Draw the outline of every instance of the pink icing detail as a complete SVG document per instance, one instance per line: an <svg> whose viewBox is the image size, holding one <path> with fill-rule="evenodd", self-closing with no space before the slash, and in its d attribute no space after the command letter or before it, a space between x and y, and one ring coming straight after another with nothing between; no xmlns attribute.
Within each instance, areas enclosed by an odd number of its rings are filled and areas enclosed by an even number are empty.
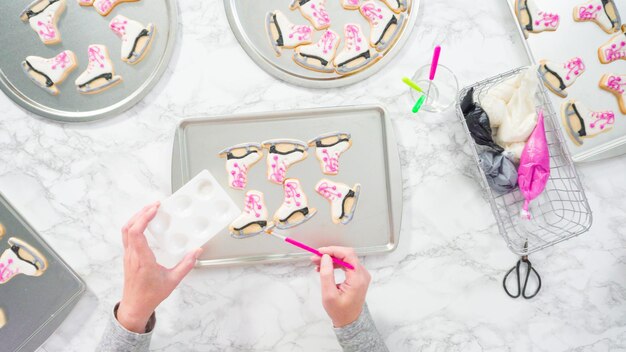
<svg viewBox="0 0 626 352"><path fill-rule="evenodd" d="M271 164L271 168L272 170L270 174L270 179L278 183L282 183L284 180L286 176L286 167L284 163L285 162L279 162L278 160L278 156L274 155L273 158L273 163Z"/></svg>
<svg viewBox="0 0 626 352"><path fill-rule="evenodd" d="M323 36L322 35L321 42L324 55L325 54L326 54L333 50L334 42L336 36L333 32L327 31L326 31Z"/></svg>
<svg viewBox="0 0 626 352"><path fill-rule="evenodd" d="M98 6L99 10L104 13L109 11L112 7L113 5L111 1L109 0L103 0L98 2L98 0L94 5L94 6Z"/></svg>
<svg viewBox="0 0 626 352"><path fill-rule="evenodd" d="M587 20L591 20L596 19L599 11L603 9L602 8L601 4L596 7L595 8L593 4L589 4L591 5L585 7L585 6L579 8L579 11L578 16L580 19Z"/></svg>
<svg viewBox="0 0 626 352"><path fill-rule="evenodd" d="M88 49L88 59L90 64L94 63L99 64L100 68L104 68L104 61L105 57L101 52L99 47L95 46L90 46Z"/></svg>
<svg viewBox="0 0 626 352"><path fill-rule="evenodd" d="M590 115L594 118L596 119L590 123L590 127L594 129L595 125L599 123L599 127L602 131L607 125L613 124L615 121L615 116L613 112L611 111L608 111L604 112L594 112Z"/></svg>
<svg viewBox="0 0 626 352"><path fill-rule="evenodd" d="M348 4L353 5L358 5L360 0L347 0Z"/></svg>
<svg viewBox="0 0 626 352"><path fill-rule="evenodd" d="M318 9L314 3L310 6L313 11L312 16L316 19L319 24L324 25L328 24L330 23L330 19L328 14L325 8L321 6Z"/></svg>
<svg viewBox="0 0 626 352"><path fill-rule="evenodd" d="M55 70L59 65L61 69L63 69L70 63L70 59L68 53L67 55L67 51L64 51L60 53L60 54L53 58L54 63L51 67L51 69Z"/></svg>
<svg viewBox="0 0 626 352"><path fill-rule="evenodd" d="M234 188L239 189L244 189L247 183L247 168L245 165L241 166L237 163L233 163L233 168L230 172L234 177L232 182L231 184Z"/></svg>
<svg viewBox="0 0 626 352"><path fill-rule="evenodd" d="M352 24L350 24L345 26L345 32L348 49L349 50L353 43L355 46L355 50L360 52L361 48L359 44L362 40L362 39L359 35L359 30L357 26Z"/></svg>
<svg viewBox="0 0 626 352"><path fill-rule="evenodd" d="M14 271L11 267L13 263L13 259L9 258L7 262L5 263L0 263L0 284L5 283L14 276L18 274L20 269L16 267Z"/></svg>
<svg viewBox="0 0 626 352"><path fill-rule="evenodd" d="M325 198L330 200L334 200L342 197L342 193L337 191L337 187L333 185L332 186L327 183L328 182L323 182L318 186L317 191L319 193Z"/></svg>
<svg viewBox="0 0 626 352"><path fill-rule="evenodd" d="M295 204L295 205L299 207L302 203L300 202L298 198L301 198L301 194L297 192L298 188L298 184L295 182L287 182L286 181L285 186L284 202L288 204L291 204L291 199L293 199Z"/></svg>
<svg viewBox="0 0 626 352"><path fill-rule="evenodd" d="M620 94L624 94L624 88L622 87L626 86L626 83L622 83L622 81L621 77L617 76L609 76L607 80L607 81L606 85L608 89L615 91Z"/></svg>
<svg viewBox="0 0 626 352"><path fill-rule="evenodd" d="M301 41L304 40L310 40L312 31L310 27L305 25L295 25L297 26L293 26L292 30L288 35L289 38L294 38L294 36L297 36L297 40Z"/></svg>
<svg viewBox="0 0 626 352"><path fill-rule="evenodd" d="M125 34L125 26L127 23L127 21L120 21L116 19L114 19L110 24L110 28L116 33L121 36Z"/></svg>
<svg viewBox="0 0 626 352"><path fill-rule="evenodd" d="M581 58L577 57L567 62L563 67L569 71L566 75L566 80L570 80L572 72L575 78L576 77L585 70L585 66Z"/></svg>
<svg viewBox="0 0 626 352"><path fill-rule="evenodd" d="M551 28L549 27L555 28L557 27L559 22L559 18L558 14L554 14L541 11L537 15L541 17L534 21L535 25L538 26L542 24L546 27Z"/></svg>
<svg viewBox="0 0 626 352"><path fill-rule="evenodd" d="M340 154L336 153L333 155L330 154L327 149L323 149L322 152L323 155L324 169L326 172L330 172L335 173L339 171L339 162L338 158Z"/></svg>
<svg viewBox="0 0 626 352"><path fill-rule="evenodd" d="M381 8L377 7L372 3L368 3L364 5L363 5L361 9L363 15L367 17L368 21L373 25L377 25L379 20L383 19L383 15L381 14L382 10Z"/></svg>
<svg viewBox="0 0 626 352"><path fill-rule="evenodd" d="M53 25L51 23L41 22L43 21L38 21L36 25L40 27L39 33L42 37L43 38L47 40L51 40L55 38L56 36L56 32Z"/></svg>
<svg viewBox="0 0 626 352"><path fill-rule="evenodd" d="M249 214L253 214L257 219L261 216L261 212L260 212L263 208L260 196L255 194L249 194L246 200L245 208L245 212Z"/></svg>
<svg viewBox="0 0 626 352"><path fill-rule="evenodd" d="M618 59L623 58L626 54L624 51L626 45L626 41L622 40L620 43L619 47L615 44L611 44L610 47L606 48L605 51L605 56L608 61L614 61Z"/></svg>

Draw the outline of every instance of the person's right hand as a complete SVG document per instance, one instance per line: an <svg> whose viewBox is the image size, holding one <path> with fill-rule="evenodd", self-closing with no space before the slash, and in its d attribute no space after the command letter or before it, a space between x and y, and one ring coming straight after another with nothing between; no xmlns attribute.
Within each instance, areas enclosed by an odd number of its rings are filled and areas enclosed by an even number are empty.
<svg viewBox="0 0 626 352"><path fill-rule="evenodd" d="M314 256L310 259L317 266L320 276L323 306L333 323L334 327L343 327L357 320L364 306L367 291L371 278L369 272L361 265L356 254L352 248L340 247L324 247L317 249L325 255L322 257ZM355 270L347 269L341 266L334 266L329 254L337 258L353 265ZM339 284L335 283L334 268L345 270L345 281Z"/></svg>

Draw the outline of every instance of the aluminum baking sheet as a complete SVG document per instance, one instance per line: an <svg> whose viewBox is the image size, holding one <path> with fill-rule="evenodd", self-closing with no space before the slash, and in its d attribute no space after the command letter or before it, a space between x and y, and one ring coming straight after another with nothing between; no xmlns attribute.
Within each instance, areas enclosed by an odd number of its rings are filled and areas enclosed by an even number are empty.
<svg viewBox="0 0 626 352"><path fill-rule="evenodd" d="M21 21L19 15L33 0L13 0L0 2L0 12L4 18L0 22L0 43L2 50L0 57L0 88L14 101L27 110L50 119L66 122L84 122L112 116L131 107L142 99L159 80L167 66L174 48L178 23L178 13L175 0L149 0L120 4L106 17L100 16L93 7L81 7L76 0L66 0L66 9L60 18L58 25L62 40L58 45L44 45L28 24ZM51 95L33 83L22 70L21 63L26 56L33 55L44 57L52 57L66 49L72 50L76 55L78 65L59 86L60 93L56 96ZM120 60L121 41L108 27L109 21L119 14L146 24L150 22L156 26L156 33L150 50L142 61L135 65L126 64ZM97 94L85 95L78 93L73 81L87 68L87 49L90 44L103 44L107 46L116 74L122 75L123 83Z"/></svg>
<svg viewBox="0 0 626 352"><path fill-rule="evenodd" d="M313 218L301 225L285 231L292 237L314 247L333 245L354 247L359 254L368 254L392 251L398 244L402 206L402 178L394 133L385 109L379 106L355 106L294 111L284 111L189 119L182 121L177 130L174 143L172 165L172 188L173 192L203 169L208 169L223 186L236 203L243 207L244 192L228 188L225 160L218 157L217 153L225 147L245 142L258 142L275 138L293 138L307 141L327 132L342 131L352 134L353 145L340 158L340 173L336 176L326 176L322 174L313 149L309 149L309 155L307 159L288 168L287 176L300 179L311 206L319 211ZM225 229L206 244L198 265L252 264L284 261L307 257L311 255L268 235L260 235L245 239L233 239ZM353 221L347 225L336 225L331 222L329 203L314 191L315 184L323 177L351 185L361 183L361 192ZM282 187L266 180L265 160L261 160L250 169L248 189L257 189L263 192L270 212L280 207L283 196Z"/></svg>
<svg viewBox="0 0 626 352"><path fill-rule="evenodd" d="M313 88L329 88L349 85L364 80L379 71L392 60L403 47L416 23L420 0L407 0L407 19L397 41L383 52L383 58L363 70L351 75L342 76L335 73L323 73L303 68L292 60L293 50L285 49L280 57L276 56L268 38L265 27L266 13L275 10L281 10L294 24L310 24L297 10L291 11L289 7L290 1L284 0L224 0L225 10L232 30L243 48L256 64L275 77L296 85ZM342 37L337 53L341 50L344 44L343 35L343 28L346 23L359 23L365 35L369 38L370 29L368 23L358 10L346 10L342 8L339 0L326 1L326 5L331 21L331 28ZM322 31L315 31L312 42L317 42Z"/></svg>
<svg viewBox="0 0 626 352"><path fill-rule="evenodd" d="M19 238L31 245L47 258L48 269L40 277L33 277L21 274L16 276L9 281L0 285L0 307L6 314L7 322L5 326L0 329L0 351L34 351L53 333L76 303L85 289L84 283L74 272L41 238L28 222L15 210L4 196L0 192L0 221L6 229L6 234L0 240L0 253L9 247L7 243L8 238L13 237Z"/></svg>
<svg viewBox="0 0 626 352"><path fill-rule="evenodd" d="M567 88L568 98L562 98L553 93L549 92L550 99L560 120L561 105L564 100L575 99L580 100L592 110L613 110L616 117L613 130L585 140L581 147L572 142L562 123L560 125L566 138L566 144L575 162L596 160L626 153L626 116L620 112L617 100L612 94L599 88L598 84L602 75L609 73L626 74L626 60L618 60L609 64L601 64L597 55L598 48L615 35L606 33L596 24L592 22L575 22L573 18L573 10L575 6L586 2L586 0L563 0L559 1L535 0L536 4L545 11L559 14L560 20L559 26L555 32L531 33L526 41L522 39L531 62L536 63L544 59L556 62L564 62L574 57L581 57L586 67L586 71L579 77L573 85ZM626 2L617 0L615 2L621 16L622 23L626 23ZM508 0L513 20L518 23L514 10L515 0ZM520 37L524 39L520 26L518 25Z"/></svg>

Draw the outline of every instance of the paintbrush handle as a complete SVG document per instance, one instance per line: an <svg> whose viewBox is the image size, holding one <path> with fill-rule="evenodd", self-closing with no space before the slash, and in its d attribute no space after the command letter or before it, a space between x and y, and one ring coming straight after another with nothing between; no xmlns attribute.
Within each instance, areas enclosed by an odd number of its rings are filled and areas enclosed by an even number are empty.
<svg viewBox="0 0 626 352"><path fill-rule="evenodd" d="M285 237L284 240L289 243L295 246L312 253L322 258L323 254L316 249L308 246L302 243L292 239L288 237ZM342 266L351 270L355 270L354 266L349 263L346 262L332 256L330 256L333 262L334 263L338 265Z"/></svg>
<svg viewBox="0 0 626 352"><path fill-rule="evenodd" d="M438 44L434 50L433 56L431 64L430 71L429 79L430 81L434 80L438 64L441 48Z"/></svg>

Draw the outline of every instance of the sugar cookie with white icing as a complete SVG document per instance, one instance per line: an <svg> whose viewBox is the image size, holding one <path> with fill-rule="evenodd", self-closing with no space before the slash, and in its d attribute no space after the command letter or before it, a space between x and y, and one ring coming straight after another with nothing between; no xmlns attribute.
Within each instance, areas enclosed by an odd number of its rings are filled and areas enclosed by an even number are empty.
<svg viewBox="0 0 626 352"><path fill-rule="evenodd" d="M321 168L323 173L329 175L337 175L339 172L339 159L340 155L350 148L352 144L351 136L349 133L339 132L334 132L321 135L308 142L309 147L316 147L315 154L320 163Z"/></svg>
<svg viewBox="0 0 626 352"><path fill-rule="evenodd" d="M93 6L96 10L102 17L106 16L118 5L125 2L135 2L140 0L96 0L94 1L93 2Z"/></svg>
<svg viewBox="0 0 626 352"><path fill-rule="evenodd" d="M334 224L347 224L352 220L358 201L361 186L357 183L351 188L345 184L331 181L327 179L321 179L315 187L316 192L329 201L331 206L331 218Z"/></svg>
<svg viewBox="0 0 626 352"><path fill-rule="evenodd" d="M296 48L292 59L299 65L305 68L321 72L332 73L336 69L333 65L333 60L340 42L340 36L335 32L329 29L324 32L317 43L300 46Z"/></svg>
<svg viewBox="0 0 626 352"><path fill-rule="evenodd" d="M585 65L580 57L575 57L562 64L552 62L545 60L540 60L539 73L545 86L554 93L562 97L567 97L567 93L566 89L572 85L580 75L584 73L586 68Z"/></svg>
<svg viewBox="0 0 626 352"><path fill-rule="evenodd" d="M326 9L326 0L292 0L290 7L291 10L299 9L303 17L305 17L313 26L316 30L320 30L325 29L330 27L331 23L330 18Z"/></svg>
<svg viewBox="0 0 626 352"><path fill-rule="evenodd" d="M618 101L619 107L622 114L626 114L626 75L616 74L606 74L601 77L599 84L600 88L607 91L611 93L615 96Z"/></svg>
<svg viewBox="0 0 626 352"><path fill-rule="evenodd" d="M261 159L263 155L262 146L257 143L243 143L226 148L219 152L219 156L226 159L226 170L228 174L228 182L230 187L234 189L243 190L247 185L248 178L247 176L249 169Z"/></svg>
<svg viewBox="0 0 626 352"><path fill-rule="evenodd" d="M579 146L582 145L585 139L594 137L602 133L612 130L615 120L615 115L613 111L593 111L587 108L582 102L574 100L564 101L561 107L561 115L563 124L572 142Z"/></svg>
<svg viewBox="0 0 626 352"><path fill-rule="evenodd" d="M371 50L369 42L365 37L359 25L354 23L349 23L344 26L344 37L345 39L343 49L334 57L334 62L337 74L345 75L354 73L366 67L377 60L381 57L378 52Z"/></svg>
<svg viewBox="0 0 626 352"><path fill-rule="evenodd" d="M269 150L268 151L266 162L267 162L267 177L269 181L278 184L282 184L286 178L287 169L292 165L303 160L307 157L307 144L301 141L293 139L274 139L262 142L262 147Z"/></svg>
<svg viewBox="0 0 626 352"><path fill-rule="evenodd" d="M246 193L244 203L244 209L240 215L230 224L229 229L231 236L238 239L251 237L268 231L274 227L273 222L269 221L267 207L265 203L264 196L262 192L255 190L251 190Z"/></svg>
<svg viewBox="0 0 626 352"><path fill-rule="evenodd" d="M40 39L44 44L49 45L58 44L61 40L61 35L57 26L58 20L65 9L66 5L65 0L34 0L20 15L20 19L24 22L28 22L33 30L37 33Z"/></svg>
<svg viewBox="0 0 626 352"><path fill-rule="evenodd" d="M581 22L590 21L595 23L604 31L609 34L618 32L621 26L621 18L613 0L591 0L583 4L575 6L573 13L574 21Z"/></svg>
<svg viewBox="0 0 626 352"><path fill-rule="evenodd" d="M281 229L286 229L297 226L307 221L315 215L317 210L308 206L308 199L303 191L299 180L293 178L289 178L284 180L283 187L284 197L283 202L274 214L273 219L276 228Z"/></svg>
<svg viewBox="0 0 626 352"><path fill-rule="evenodd" d="M361 5L359 10L362 15L368 22L370 26L370 45L379 51L383 51L393 43L398 37L401 31L406 15L402 14L398 15L384 6L379 1L368 0Z"/></svg>
<svg viewBox="0 0 626 352"><path fill-rule="evenodd" d="M121 60L130 64L135 64L139 62L144 58L150 47L155 33L155 26L151 23L149 23L145 26L138 22L121 15L116 15L109 24L109 28L122 40L121 53Z"/></svg>
<svg viewBox="0 0 626 352"><path fill-rule="evenodd" d="M19 274L36 277L41 276L46 270L48 266L46 258L37 250L19 238L11 237L8 241L9 248L4 251L0 257L0 284L4 284Z"/></svg>
<svg viewBox="0 0 626 352"><path fill-rule="evenodd" d="M598 48L598 56L601 63L606 64L610 63L617 60L626 60L626 25L622 25L621 30L607 42Z"/></svg>
<svg viewBox="0 0 626 352"><path fill-rule="evenodd" d="M77 61L74 53L70 50L66 50L51 58L44 58L36 56L28 56L22 63L22 68L25 73L36 85L53 95L59 94L58 85L66 79L69 73L73 71L77 66Z"/></svg>
<svg viewBox="0 0 626 352"><path fill-rule="evenodd" d="M92 94L99 93L120 83L123 77L115 74L112 62L111 61L106 46L97 44L93 44L88 47L88 67L75 81L78 91L83 94Z"/></svg>
<svg viewBox="0 0 626 352"><path fill-rule="evenodd" d="M554 31L558 28L560 20L558 14L551 13L541 10L536 4L534 0L515 0L515 13L524 33L525 37L528 38L528 33L538 33L546 31Z"/></svg>
<svg viewBox="0 0 626 352"><path fill-rule="evenodd" d="M294 48L298 46L311 43L313 29L307 25L298 25L291 23L281 11L277 10L266 14L266 30L271 44L277 56L280 56L283 48Z"/></svg>

